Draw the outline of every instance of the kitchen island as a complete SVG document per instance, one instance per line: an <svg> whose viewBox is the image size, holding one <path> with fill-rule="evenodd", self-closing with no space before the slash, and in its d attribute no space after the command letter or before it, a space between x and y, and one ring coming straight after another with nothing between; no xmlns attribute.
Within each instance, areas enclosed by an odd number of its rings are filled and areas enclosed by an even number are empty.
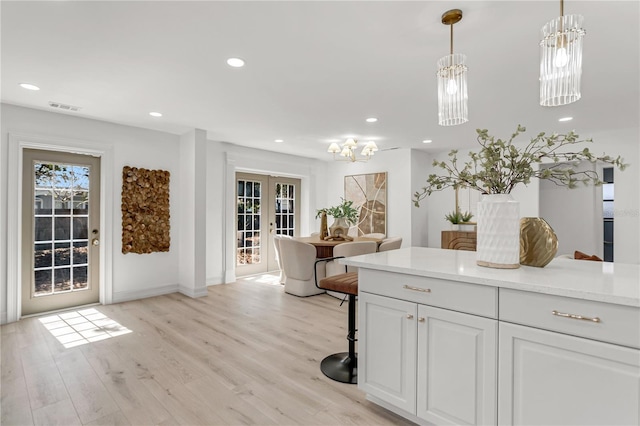
<svg viewBox="0 0 640 426"><path fill-rule="evenodd" d="M359 267L359 336L358 385L372 401L420 424L582 424L640 424L640 265L622 264L556 259L544 268L524 267L513 270L484 268L475 265L475 252L422 248L409 248L342 259L342 263Z"/></svg>

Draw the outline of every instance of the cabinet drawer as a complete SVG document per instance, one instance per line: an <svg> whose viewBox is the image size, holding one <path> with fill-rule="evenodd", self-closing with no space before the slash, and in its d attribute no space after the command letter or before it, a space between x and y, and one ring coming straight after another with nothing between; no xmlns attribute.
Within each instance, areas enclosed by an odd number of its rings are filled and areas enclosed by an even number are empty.
<svg viewBox="0 0 640 426"><path fill-rule="evenodd" d="M366 292L427 305L493 318L497 318L497 301L498 289L494 287L471 284L433 278L359 268L359 291Z"/></svg>
<svg viewBox="0 0 640 426"><path fill-rule="evenodd" d="M605 303L508 289L500 289L499 302L499 316L500 320L573 335L632 347L640 349L640 308Z"/></svg>

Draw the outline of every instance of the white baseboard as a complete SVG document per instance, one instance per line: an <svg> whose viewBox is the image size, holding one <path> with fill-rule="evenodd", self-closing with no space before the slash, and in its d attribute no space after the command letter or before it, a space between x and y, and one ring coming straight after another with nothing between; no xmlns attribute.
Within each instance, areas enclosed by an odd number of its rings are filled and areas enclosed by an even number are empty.
<svg viewBox="0 0 640 426"><path fill-rule="evenodd" d="M0 324L7 324L8 319L6 310L0 313Z"/></svg>
<svg viewBox="0 0 640 426"><path fill-rule="evenodd" d="M217 277L212 277L207 279L206 282L206 286L210 286L215 285L224 284L224 281L222 276L215 276Z"/></svg>
<svg viewBox="0 0 640 426"><path fill-rule="evenodd" d="M234 270L228 270L225 272L224 283L231 283L236 281L236 277L235 272Z"/></svg>
<svg viewBox="0 0 640 426"><path fill-rule="evenodd" d="M179 284L173 284L171 285L167 285L160 287L150 288L141 290L131 291L114 292L112 298L112 303L116 303L147 298L157 296L178 292L179 292Z"/></svg>
<svg viewBox="0 0 640 426"><path fill-rule="evenodd" d="M182 286L178 286L178 290L180 293L192 298L196 298L205 296L208 294L206 286L202 288L195 289Z"/></svg>

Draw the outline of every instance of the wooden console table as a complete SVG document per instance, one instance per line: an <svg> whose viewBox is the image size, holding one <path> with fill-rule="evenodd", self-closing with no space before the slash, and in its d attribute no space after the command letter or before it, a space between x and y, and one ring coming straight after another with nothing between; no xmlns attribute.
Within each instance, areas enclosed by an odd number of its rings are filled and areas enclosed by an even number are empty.
<svg viewBox="0 0 640 426"><path fill-rule="evenodd" d="M446 249L476 251L477 238L476 231L441 231L441 248Z"/></svg>

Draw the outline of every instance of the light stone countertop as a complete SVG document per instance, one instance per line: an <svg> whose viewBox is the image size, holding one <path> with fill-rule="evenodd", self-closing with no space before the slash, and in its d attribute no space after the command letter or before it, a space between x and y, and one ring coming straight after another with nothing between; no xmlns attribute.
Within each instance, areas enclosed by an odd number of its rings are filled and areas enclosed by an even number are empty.
<svg viewBox="0 0 640 426"><path fill-rule="evenodd" d="M517 269L496 269L476 266L476 252L418 247L407 248L340 259L340 263L358 267L469 283L548 294L629 306L640 307L640 265L589 261L557 258L543 268L523 266Z"/></svg>

